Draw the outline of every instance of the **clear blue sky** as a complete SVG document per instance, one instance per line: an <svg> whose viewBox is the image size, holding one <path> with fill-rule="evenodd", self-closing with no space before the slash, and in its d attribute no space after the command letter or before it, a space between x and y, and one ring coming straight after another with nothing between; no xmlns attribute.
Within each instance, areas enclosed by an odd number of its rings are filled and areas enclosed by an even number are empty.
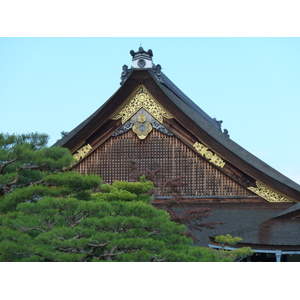
<svg viewBox="0 0 300 300"><path fill-rule="evenodd" d="M100 107L120 86L120 75L124 64L131 65L130 50L137 50L141 43L145 50L153 49L153 63L161 65L164 73L185 93L209 115L223 121L222 127L229 130L230 138L241 146L293 180L300 184L300 140L299 136L300 88L300 38L144 38L0 38L0 95L1 107L0 132L17 133L42 132L50 135L50 145L60 138L60 131L70 131Z"/></svg>
<svg viewBox="0 0 300 300"><path fill-rule="evenodd" d="M300 38L5 38L1 37L54 36L70 37L87 36L153 36L256 37L299 36L299 3L294 0L277 1L267 0L254 0L250 1L230 0L201 1L188 0L182 5L175 5L173 1L102 1L88 0L84 1L58 0L12 0L1 2L0 7L0 132L44 132L50 135L50 144L59 139L61 131L70 131L99 107L118 89L123 64L131 64L130 50L137 50L141 43L146 50L153 49L154 63L161 64L164 73L195 102L211 116L223 120L223 128L228 129L231 139L285 175L300 183L299 133L300 89ZM81 286L72 297L94 295L99 291L93 289L93 278L106 284L105 292L128 294L134 299L139 299L145 288L150 297L162 292L169 296L173 292L176 299L183 296L193 297L195 292L190 286L195 286L200 280L206 287L200 291L208 294L215 284L207 274L214 276L217 269L207 266L200 266L206 271L193 276L187 276L189 281L186 285L182 277L178 276L178 266L174 264L160 269L150 270L144 266L128 276L128 267L113 269L111 264L102 272L92 269L93 275L88 277L87 285L82 285L83 276L78 282L78 266L66 275ZM28 275L28 268L21 269L15 265L5 269L6 278L17 277L21 292L28 292L36 300L44 286L46 273L37 264L32 274L42 273L41 279L37 278L40 289L34 290L22 279ZM249 266L240 278L235 278L240 286L252 279L254 272L258 282L266 282L265 272L257 272L257 266L252 270ZM281 292L295 294L297 285L294 279L288 278L286 282L288 289L284 289L285 282L281 280L281 289L273 291L275 297ZM224 264L224 271L219 264L217 271L233 275L222 278L221 289L227 287L237 270L231 265L230 270ZM56 264L51 275L51 283L60 273L55 283L60 289L65 283L66 271L64 267L58 274ZM267 276L271 283L277 279L278 266L273 270L271 264ZM5 287L10 295L16 281L6 280ZM195 269L191 264L187 270L180 265L180 273L191 274ZM153 276L158 276L155 289L148 288ZM107 280L112 277L117 278L119 289L115 289L115 281ZM132 293L132 278L136 283L135 288L138 292ZM165 289L166 282L173 286L177 289ZM66 295L71 293L69 289L63 291ZM227 299L233 296L221 295Z"/></svg>

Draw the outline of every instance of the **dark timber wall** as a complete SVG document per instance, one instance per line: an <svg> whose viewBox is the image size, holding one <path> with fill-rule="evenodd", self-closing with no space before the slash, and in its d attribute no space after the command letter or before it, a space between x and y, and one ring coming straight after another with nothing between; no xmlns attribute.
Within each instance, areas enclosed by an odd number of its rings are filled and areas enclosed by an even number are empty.
<svg viewBox="0 0 300 300"><path fill-rule="evenodd" d="M111 183L116 180L124 180L129 181L132 177L132 170L130 162L134 161L139 171L162 169L161 174L165 180L181 176L186 176L183 180L186 184L182 189L183 194L187 196L243 196L252 195L252 193L242 186L230 178L189 148L177 138L173 136L167 136L153 129L145 140L141 140L131 130L119 136L111 137L94 151L79 163L74 169L79 172L85 174L95 173L101 176L104 182ZM166 194L164 190L156 191L156 196L165 196Z"/></svg>

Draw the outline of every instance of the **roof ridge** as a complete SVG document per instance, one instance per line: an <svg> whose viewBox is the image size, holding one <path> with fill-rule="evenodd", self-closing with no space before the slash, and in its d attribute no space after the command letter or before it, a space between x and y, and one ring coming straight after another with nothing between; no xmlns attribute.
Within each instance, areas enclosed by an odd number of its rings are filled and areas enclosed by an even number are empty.
<svg viewBox="0 0 300 300"><path fill-rule="evenodd" d="M219 121L215 119L217 118L212 118L203 110L193 101L180 89L179 89L177 85L172 82L165 73L161 72L159 73L161 74L157 74L156 68L152 68L154 69L149 69L150 73L152 73L157 80L171 91L192 109L196 111L197 112L211 124L220 131L222 132L221 126L222 120ZM227 130L226 133L228 132Z"/></svg>

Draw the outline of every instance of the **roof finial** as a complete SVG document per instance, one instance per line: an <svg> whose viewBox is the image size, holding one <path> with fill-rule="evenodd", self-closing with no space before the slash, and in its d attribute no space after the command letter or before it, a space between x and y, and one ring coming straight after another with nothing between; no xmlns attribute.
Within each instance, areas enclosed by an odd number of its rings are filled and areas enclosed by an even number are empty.
<svg viewBox="0 0 300 300"><path fill-rule="evenodd" d="M152 58L153 54L152 50L150 49L147 51L144 50L141 45L143 44L141 43L140 42L140 46L137 52L131 50L130 53L132 56L132 67L135 68L152 68L153 66Z"/></svg>

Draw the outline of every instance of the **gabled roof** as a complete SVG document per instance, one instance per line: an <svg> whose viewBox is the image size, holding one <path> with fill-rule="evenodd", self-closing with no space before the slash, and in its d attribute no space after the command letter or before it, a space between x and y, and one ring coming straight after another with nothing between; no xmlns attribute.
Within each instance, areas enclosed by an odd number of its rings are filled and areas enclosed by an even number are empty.
<svg viewBox="0 0 300 300"><path fill-rule="evenodd" d="M298 204L295 204L284 211L283 211L274 217L273 218L273 219L282 218L282 219L291 218L291 219L300 218L300 203L296 203Z"/></svg>
<svg viewBox="0 0 300 300"><path fill-rule="evenodd" d="M222 133L221 126L221 122L214 119L209 116L189 98L161 71L161 66L152 64L152 51L145 52L141 47L138 52L131 52L135 67L129 68L125 65L123 68L121 86L110 99L109 99L93 114L74 129L67 135L56 143L55 146L60 146L67 147L73 152L85 143L87 139L97 132L102 127L110 121L112 117L118 110L128 99L140 84L144 85L147 89L165 110L171 113L179 124L189 130L191 134L202 142L222 158L252 178L295 201L300 201L300 186L253 155L230 139L225 129ZM164 125L172 132L172 124ZM134 55L140 55L139 61ZM113 125L121 127L120 123Z"/></svg>

